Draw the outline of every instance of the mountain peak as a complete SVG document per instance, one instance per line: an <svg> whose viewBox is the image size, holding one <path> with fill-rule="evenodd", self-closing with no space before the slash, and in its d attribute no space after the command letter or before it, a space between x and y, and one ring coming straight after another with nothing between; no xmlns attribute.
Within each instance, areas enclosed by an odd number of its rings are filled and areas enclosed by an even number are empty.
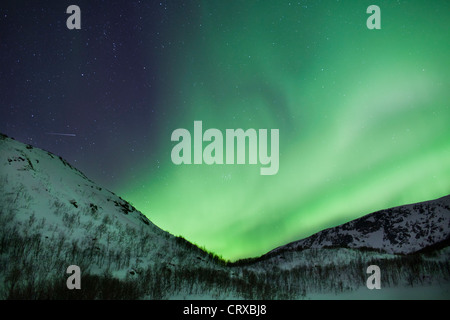
<svg viewBox="0 0 450 320"><path fill-rule="evenodd" d="M378 249L387 253L398 254L409 254L450 239L450 195L434 200L405 205L378 211L338 226L321 231L307 238L293 242L275 249L267 254L271 255L286 251L294 251L309 248L341 247L346 248L363 248Z"/></svg>

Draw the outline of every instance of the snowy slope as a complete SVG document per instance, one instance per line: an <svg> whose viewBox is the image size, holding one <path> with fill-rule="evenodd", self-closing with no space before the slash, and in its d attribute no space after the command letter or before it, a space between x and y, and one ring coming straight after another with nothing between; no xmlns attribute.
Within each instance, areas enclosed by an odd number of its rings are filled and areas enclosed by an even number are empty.
<svg viewBox="0 0 450 320"><path fill-rule="evenodd" d="M96 184L62 158L51 153L19 142L0 134L0 230L4 242L13 238L34 236L34 242L39 241L41 247L53 248L56 243L61 243L61 249L57 249L61 260L67 256L64 252L78 250L82 252L93 249L94 253L87 255L94 261L86 261L78 257L79 261L67 259L67 264L84 264L90 272L101 273L106 270L110 271L116 276L122 278L134 270L146 268L154 264L164 265L170 268L192 264L207 263L208 255L199 249L158 228L149 219L120 197ZM107 261L119 261L114 264Z"/></svg>
<svg viewBox="0 0 450 320"><path fill-rule="evenodd" d="M271 251L268 255L274 255L286 251L294 251L309 248L341 247L346 248L366 248L379 249L387 253L398 254L406 254L413 253L449 240L450 236L450 196L446 196L439 199L382 210L365 216L336 227L324 230L300 241L296 241Z"/></svg>
<svg viewBox="0 0 450 320"><path fill-rule="evenodd" d="M17 214L17 218L27 218L30 212L36 213L36 218L43 216L52 223L59 223L62 218L57 215L50 215L48 211L51 207L57 210L60 206L75 212L95 213L99 211L106 212L119 221L125 223L134 228L148 226L154 233L163 233L143 215L123 200L109 191L98 186L79 171L62 158L48 152L29 146L5 137L0 143L0 174L3 189L2 200L13 199L15 203L19 202L22 207Z"/></svg>
<svg viewBox="0 0 450 320"><path fill-rule="evenodd" d="M392 253L405 253L417 251L449 239L449 197L427 202L380 211L276 249L260 258L228 265L186 241L160 229L128 203L113 193L97 185L63 159L53 154L16 141L0 134L0 298L50 299L54 298L113 299L121 298L136 299L238 299L303 299L323 295L330 297L365 288L365 268L374 262L381 265L386 278L382 285L403 290L413 286L434 286L448 298L450 272L449 263L450 251L448 247L436 252L434 256L399 257ZM81 293L68 292L66 285L66 268L72 264L80 266L83 276ZM386 253L361 250L366 247L383 249Z"/></svg>

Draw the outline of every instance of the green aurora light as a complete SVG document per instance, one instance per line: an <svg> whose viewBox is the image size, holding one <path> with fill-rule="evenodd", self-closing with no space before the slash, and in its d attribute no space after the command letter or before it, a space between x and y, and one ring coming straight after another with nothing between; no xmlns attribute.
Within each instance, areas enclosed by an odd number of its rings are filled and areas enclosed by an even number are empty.
<svg viewBox="0 0 450 320"><path fill-rule="evenodd" d="M174 26L161 35L178 44L175 50L167 49L167 59L161 67L170 80L161 100L167 107L167 120L151 145L158 145L160 168L152 168L142 158L141 177L132 181L124 180L117 191L144 213L158 226L231 260L260 255L276 247L380 209L441 197L450 193L450 1L205 1L189 9L187 18L181 13L167 16ZM204 128L217 128L223 131L228 128L280 129L280 165L278 175L262 177L259 173L260 165L174 165L169 154L175 143L170 141L171 131L184 127L192 132L194 120L202 120ZM376 3L381 9L381 30L368 30L366 7Z"/></svg>

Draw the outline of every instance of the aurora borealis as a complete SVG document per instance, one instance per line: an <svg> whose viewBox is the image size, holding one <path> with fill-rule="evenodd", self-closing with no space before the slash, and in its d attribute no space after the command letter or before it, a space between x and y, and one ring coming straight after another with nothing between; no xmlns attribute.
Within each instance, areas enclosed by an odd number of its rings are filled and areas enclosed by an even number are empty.
<svg viewBox="0 0 450 320"><path fill-rule="evenodd" d="M450 193L450 40L449 35L450 3L446 1L198 1L130 2L126 5L96 6L80 1L83 28L78 32L65 30L65 3L51 9L50 20L62 10L58 29L52 33L35 33L36 38L54 37L53 50L38 46L47 62L57 53L66 56L50 65L31 60L31 49L17 49L11 34L2 45L2 62L10 71L2 73L1 85L7 88L1 113L0 131L61 155L91 178L128 200L159 227L231 260L260 255L276 247L380 209L437 198ZM178 128L193 130L194 121L203 121L204 128L231 129L279 129L279 172L272 176L259 175L259 165L174 165L171 160L171 133ZM381 7L381 30L368 30L366 9L371 3ZM76 133L76 137L55 137L42 132ZM30 30L40 22L32 20L23 30ZM57 84L51 85L38 79L46 76ZM23 75L8 81L12 71ZM56 77L63 70L70 78ZM20 70L18 59L27 66ZM34 102L29 101L29 92L33 92ZM49 111L57 121L49 121ZM20 40L27 36L16 33Z"/></svg>

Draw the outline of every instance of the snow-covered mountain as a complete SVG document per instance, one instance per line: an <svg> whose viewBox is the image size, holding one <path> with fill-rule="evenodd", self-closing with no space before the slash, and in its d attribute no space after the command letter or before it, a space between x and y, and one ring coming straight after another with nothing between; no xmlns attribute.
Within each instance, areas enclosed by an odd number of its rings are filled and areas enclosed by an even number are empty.
<svg viewBox="0 0 450 320"><path fill-rule="evenodd" d="M163 232L146 218L143 214L137 211L129 204L111 192L98 186L61 157L29 145L25 145L2 135L0 147L0 173L2 192L2 205L14 206L16 212L15 217L21 220L26 220L34 213L36 219L45 218L48 223L62 226L68 224L63 222L64 218L64 212L79 215L80 219L97 217L98 215L107 214L110 219L116 220L133 228L146 228L152 231L155 235L162 236Z"/></svg>
<svg viewBox="0 0 450 320"><path fill-rule="evenodd" d="M122 198L96 184L62 158L51 153L19 142L0 134L0 298L53 299L79 298L86 299L183 299L187 298L227 299L231 298L258 299L306 299L325 294L332 297L364 290L367 265L376 264L383 268L383 286L401 290L400 299L413 286L432 288L433 296L450 298L450 250L448 244L450 225L450 197L380 211L331 229L324 230L308 238L280 247L257 259L228 263L184 240L160 229ZM78 265L82 273L82 291L72 291L66 287L68 265ZM396 254L417 252L424 249L432 249L433 255L418 253L403 257ZM375 252L366 248L381 249Z"/></svg>
<svg viewBox="0 0 450 320"><path fill-rule="evenodd" d="M107 275L117 279L142 278L145 270L185 270L192 266L209 268L216 265L216 257L202 250L180 237L176 237L154 225L149 219L120 197L96 184L62 158L51 153L19 142L4 135L0 135L0 294L2 293L1 284L5 283L21 269L28 268L36 275L49 279L65 275L65 269L70 265L78 265L84 274L95 275ZM23 283L29 284L31 278L23 278Z"/></svg>
<svg viewBox="0 0 450 320"><path fill-rule="evenodd" d="M379 211L341 225L321 231L309 237L272 250L268 255L275 255L284 251L295 251L303 249L334 247L335 248L364 248L379 249L384 252L394 254L408 254L448 242L450 238L450 195L434 200L406 205Z"/></svg>

